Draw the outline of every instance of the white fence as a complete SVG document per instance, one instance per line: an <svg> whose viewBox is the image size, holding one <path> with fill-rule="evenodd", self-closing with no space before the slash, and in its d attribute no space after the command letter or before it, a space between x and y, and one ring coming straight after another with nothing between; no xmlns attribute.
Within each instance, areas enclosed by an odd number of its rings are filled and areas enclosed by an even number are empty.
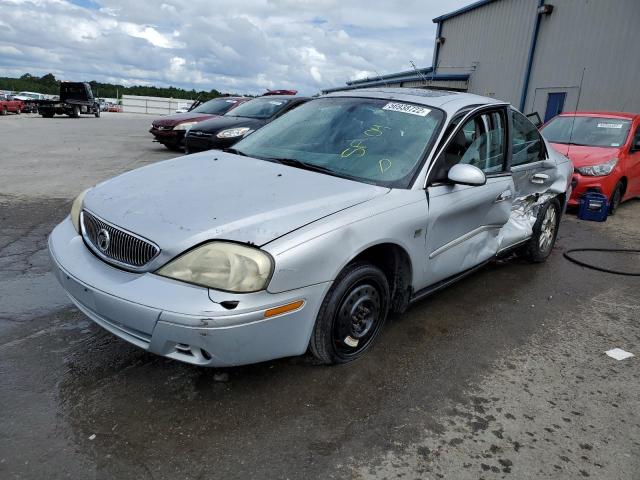
<svg viewBox="0 0 640 480"><path fill-rule="evenodd" d="M122 95L122 104L123 112L152 114L157 115L164 115L174 113L176 109L183 108L187 108L192 104L193 100L157 97L138 96L130 95Z"/></svg>

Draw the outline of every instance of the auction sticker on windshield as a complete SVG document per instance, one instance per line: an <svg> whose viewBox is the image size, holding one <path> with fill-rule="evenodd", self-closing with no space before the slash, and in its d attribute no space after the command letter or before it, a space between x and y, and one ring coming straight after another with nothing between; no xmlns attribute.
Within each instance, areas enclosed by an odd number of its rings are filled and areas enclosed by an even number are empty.
<svg viewBox="0 0 640 480"><path fill-rule="evenodd" d="M389 102L382 109L385 110L400 112L424 117L428 115L431 110L427 108L405 103Z"/></svg>
<svg viewBox="0 0 640 480"><path fill-rule="evenodd" d="M597 128L602 128L617 129L621 129L623 126L623 124L621 123L598 123L597 126Z"/></svg>

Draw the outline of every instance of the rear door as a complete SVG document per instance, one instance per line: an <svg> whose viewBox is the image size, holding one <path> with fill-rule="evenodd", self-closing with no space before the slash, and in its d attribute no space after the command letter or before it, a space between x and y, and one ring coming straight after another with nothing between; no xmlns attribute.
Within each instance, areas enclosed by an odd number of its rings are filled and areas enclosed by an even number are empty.
<svg viewBox="0 0 640 480"><path fill-rule="evenodd" d="M536 206L540 196L548 192L550 185L556 180L557 170L555 162L550 159L543 140L538 130L525 116L513 109L510 109L511 123L511 147L512 153L509 167L515 187L515 196L509 221L502 233L501 249L508 248L529 238L532 233L532 229L535 219Z"/></svg>
<svg viewBox="0 0 640 480"><path fill-rule="evenodd" d="M450 134L449 141L434 163L428 177L427 190L429 205L426 239L425 287L474 267L490 259L497 253L499 246L499 233L509 219L514 191L512 176L507 169L508 145L507 136L508 113L505 106L481 109L460 121ZM452 185L447 179L448 170L457 163L467 163L479 167L487 177L487 184L480 186Z"/></svg>

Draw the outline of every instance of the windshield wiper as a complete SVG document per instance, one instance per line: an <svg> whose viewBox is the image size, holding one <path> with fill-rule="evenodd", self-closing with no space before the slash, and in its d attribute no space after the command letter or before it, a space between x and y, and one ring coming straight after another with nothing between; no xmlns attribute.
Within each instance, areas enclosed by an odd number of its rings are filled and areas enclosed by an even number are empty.
<svg viewBox="0 0 640 480"><path fill-rule="evenodd" d="M322 166L313 164L299 160L290 158L273 158L269 157L264 159L267 160L272 161L286 165L307 170L320 172L335 176L341 176L335 171L329 168Z"/></svg>
<svg viewBox="0 0 640 480"><path fill-rule="evenodd" d="M226 148L222 150L225 152L247 157L250 156L241 151L237 149L230 147L231 148Z"/></svg>

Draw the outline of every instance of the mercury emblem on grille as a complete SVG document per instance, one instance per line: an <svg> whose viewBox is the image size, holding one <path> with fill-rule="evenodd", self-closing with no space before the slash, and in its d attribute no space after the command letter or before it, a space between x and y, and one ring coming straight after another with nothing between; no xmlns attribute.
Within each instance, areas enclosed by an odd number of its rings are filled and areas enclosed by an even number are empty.
<svg viewBox="0 0 640 480"><path fill-rule="evenodd" d="M98 247L103 253L106 252L109 247L110 243L110 236L108 231L104 228L99 231L97 236L96 241Z"/></svg>

